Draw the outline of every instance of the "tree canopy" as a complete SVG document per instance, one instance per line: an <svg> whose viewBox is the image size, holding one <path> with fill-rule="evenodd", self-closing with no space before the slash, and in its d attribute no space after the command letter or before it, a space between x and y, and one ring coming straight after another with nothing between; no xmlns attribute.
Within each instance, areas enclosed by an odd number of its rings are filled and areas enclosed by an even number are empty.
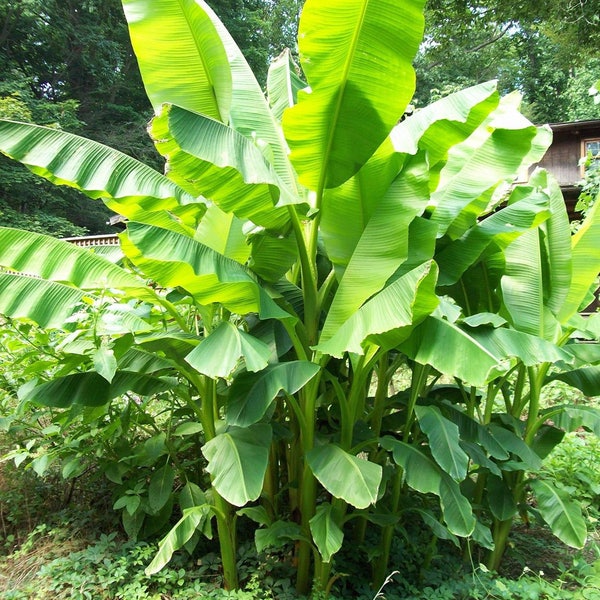
<svg viewBox="0 0 600 600"><path fill-rule="evenodd" d="M118 0L0 0L0 116L57 127L93 138L157 167L161 163L145 131L152 113L135 60L121 4ZM598 117L598 108L588 94L589 87L600 78L600 36L598 15L593 2L497 0L429 0L425 11L426 27L424 41L416 57L417 87L414 103L418 108L462 87L496 78L503 93L518 89L524 96L524 113L537 123ZM99 204L91 205L72 190L54 188L34 179L27 171L0 159L0 224L13 225L61 236L108 231L106 224L109 213ZM294 53L301 0L213 0L210 4L236 40L263 88L269 61L287 47Z"/></svg>

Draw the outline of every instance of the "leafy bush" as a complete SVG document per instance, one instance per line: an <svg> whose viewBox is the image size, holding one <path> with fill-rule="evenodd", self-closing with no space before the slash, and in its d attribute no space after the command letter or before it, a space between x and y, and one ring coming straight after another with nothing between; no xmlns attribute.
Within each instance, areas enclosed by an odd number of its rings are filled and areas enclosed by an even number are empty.
<svg viewBox="0 0 600 600"><path fill-rule="evenodd" d="M287 51L273 61L266 99L234 41L204 0L123 0L132 40L155 115L149 130L167 165L167 175L98 143L54 129L0 119L0 151L57 184L66 184L104 202L129 220L116 261L38 234L0 227L0 264L14 272L0 274L0 315L33 321L47 334L53 360L34 363L28 381L18 389L19 408L7 417L10 428L33 428L38 437L15 448L10 456L43 473L54 460L68 479L82 474L90 457L117 487L114 504L131 539L167 532L145 574L159 573L182 547L190 552L216 533L225 588L241 587L238 557L248 527L257 552L286 552L295 567L298 593L328 593L347 547L372 569L373 588L385 581L395 545L409 523L422 523L432 535L416 572L431 562L438 539L450 542L461 554L474 545L489 551L485 564L496 570L503 556L515 516L530 513L529 491L535 496L535 512L567 545L583 547L588 532L578 504L540 472L543 458L572 430L600 431L599 411L576 403L544 406L542 388L557 379L591 396L600 392L599 346L580 342L599 338L598 320L578 317L599 272L600 209L596 203L573 238L559 186L545 171L535 171L525 185L511 186L518 173L539 161L550 142L550 129L533 125L518 112L518 96L500 97L494 81L463 90L402 118L416 86L412 63L423 32L422 0L307 0L300 23L299 48L306 84ZM407 365L411 379L403 390L389 386Z"/></svg>

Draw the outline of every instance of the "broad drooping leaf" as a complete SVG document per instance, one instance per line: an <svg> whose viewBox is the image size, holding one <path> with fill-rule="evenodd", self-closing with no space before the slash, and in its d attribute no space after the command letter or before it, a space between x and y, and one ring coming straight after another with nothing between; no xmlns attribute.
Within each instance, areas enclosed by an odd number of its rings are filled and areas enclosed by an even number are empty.
<svg viewBox="0 0 600 600"><path fill-rule="evenodd" d="M23 400L46 406L65 408L75 404L86 406L100 406L121 395L130 391L142 396L154 395L174 387L176 381L127 371L118 371L110 383L103 377L94 371L90 371L59 377L33 387L25 386L19 396Z"/></svg>
<svg viewBox="0 0 600 600"><path fill-rule="evenodd" d="M461 493L458 484L449 476L432 460L417 448L411 445L388 436L381 439L381 446L392 453L394 462L404 470L407 484L412 488L422 493L433 493L439 497L444 519L450 532L461 537L468 537L473 532L476 521L473 515L470 503Z"/></svg>
<svg viewBox="0 0 600 600"><path fill-rule="evenodd" d="M525 157L529 164L540 160L551 141L551 133L549 129L537 129L519 113L511 97L503 99L498 109L465 141L456 145L449 151L448 160L441 172L438 186L431 196L432 221L438 224L440 233L447 233L453 239L459 239L474 223L478 215L486 208L490 199L487 194L504 182L510 182L522 167Z"/></svg>
<svg viewBox="0 0 600 600"><path fill-rule="evenodd" d="M330 492L334 497L342 499L357 508L365 508L376 502L382 475L382 470L381 466L350 454L334 444L328 444L323 446L316 446L307 453L306 458L313 473L326 490Z"/></svg>
<svg viewBox="0 0 600 600"><path fill-rule="evenodd" d="M232 81L228 58L222 41L210 17L195 0L123 0L123 5L128 22L132 44L135 51L147 94L156 112L165 103L175 104L226 123L229 119L232 90ZM173 45L176 40L177 59L173 60L174 49Z"/></svg>
<svg viewBox="0 0 600 600"><path fill-rule="evenodd" d="M289 204L297 201L281 180L253 141L218 121L168 104L153 121L150 130L159 152L168 158L169 177L195 196L203 196L214 202L225 212L232 212L240 218L248 219L261 226L274 230L282 228L289 220L289 213L284 207L274 208L278 204Z"/></svg>
<svg viewBox="0 0 600 600"><path fill-rule="evenodd" d="M474 386L481 386L505 371L508 367L502 363L500 358L458 326L446 320L434 316L430 316L414 330L409 339L401 345L401 350L414 360L422 364L429 364L441 372L450 375L455 376ZM436 340L435 344L431 344L431 340ZM448 352L448 348L453 348L452 352Z"/></svg>
<svg viewBox="0 0 600 600"><path fill-rule="evenodd" d="M130 223L123 237L123 248L128 257L146 274L165 287L181 287L202 304L217 302L238 313L259 312L263 318L284 318L290 316L279 308L258 283L247 268L235 261L226 257L188 236L161 228L144 225L140 223Z"/></svg>
<svg viewBox="0 0 600 600"><path fill-rule="evenodd" d="M549 217L548 198L545 194L532 190L531 194L520 202L512 204L496 212L484 219L466 232L463 236L444 248L436 257L440 270L440 285L453 285L466 270L478 260L484 251L493 242L498 248L504 248L525 232L535 227Z"/></svg>
<svg viewBox="0 0 600 600"><path fill-rule="evenodd" d="M310 381L319 371L318 365L307 361L292 361L272 365L256 373L242 373L236 377L229 391L229 396L225 416L228 423L232 425L247 426L257 422L261 419L279 392L283 391L287 394L294 394Z"/></svg>
<svg viewBox="0 0 600 600"><path fill-rule="evenodd" d="M343 532L336 522L332 513L333 509L332 504L326 503L317 507L316 513L310 520L310 528L313 540L319 551L324 562L330 562L333 555L339 551L342 545L343 539Z"/></svg>
<svg viewBox="0 0 600 600"><path fill-rule="evenodd" d="M82 302L88 295L80 290L59 283L46 281L31 277L14 274L0 273L0 313L11 318L26 318L45 328L63 328L68 319L80 308Z"/></svg>
<svg viewBox="0 0 600 600"><path fill-rule="evenodd" d="M421 39L423 28L422 2L415 0L405 1L400 8L387 0L351 0L323 3L318 0L307 0L302 13L299 28L299 47L302 67L310 87L298 93L298 103L283 114L284 131L292 152L290 158L298 173L301 183L316 191L339 185L356 173L383 141L400 118L414 91L415 75L411 64Z"/></svg>
<svg viewBox="0 0 600 600"><path fill-rule="evenodd" d="M208 442L202 448L202 452L209 463L206 468L212 477L212 484L222 497L235 506L242 506L249 502L257 499L261 492L268 462L268 455L271 442L272 430L268 424L255 424L245 428L231 427Z"/></svg>
<svg viewBox="0 0 600 600"><path fill-rule="evenodd" d="M298 195L296 177L288 158L288 149L277 119L270 109L262 89L240 50L229 32L204 0L195 1L209 17L218 32L227 54L231 71L232 83L232 98L229 125L241 134L254 141L263 152L279 176L289 189ZM192 69L192 74L196 77L196 72ZM178 0L170 0L174 3Z"/></svg>
<svg viewBox="0 0 600 600"><path fill-rule="evenodd" d="M108 288L140 290L146 286L143 281L105 258L86 249L47 235L0 226L0 266L46 280L70 284L82 290L103 290Z"/></svg>
<svg viewBox="0 0 600 600"><path fill-rule="evenodd" d="M438 464L456 481L461 481L466 477L469 458L459 445L460 439L458 427L443 416L436 406L417 406L415 409L421 429L425 432L428 437L432 454Z"/></svg>
<svg viewBox="0 0 600 600"><path fill-rule="evenodd" d="M542 411L542 415L553 420L557 426L569 432L576 431L582 427L594 432L600 438L600 411L596 406L570 405L555 406Z"/></svg>
<svg viewBox="0 0 600 600"><path fill-rule="evenodd" d="M93 198L102 198L114 210L132 219L147 211L171 209L183 204L194 204L200 213L204 211L205 206L163 175L146 165L122 153L96 142L60 130L29 124L0 120L0 152L24 164L32 171L58 185L67 185L83 192Z"/></svg>
<svg viewBox="0 0 600 600"><path fill-rule="evenodd" d="M386 333L399 328L416 325L435 309L439 301L435 293L437 270L434 263L428 262L412 270L385 288L350 317L331 339L318 345L318 349L323 353L341 357L344 351L363 353L362 343L372 336L377 343L384 344L386 340ZM395 345L396 339L391 345Z"/></svg>
<svg viewBox="0 0 600 600"><path fill-rule="evenodd" d="M580 548L584 546L587 535L586 525L579 504L572 499L569 493L556 487L546 480L536 479L529 482L537 499L537 507L542 517L551 528L553 533L566 544L575 548Z"/></svg>
<svg viewBox="0 0 600 600"><path fill-rule="evenodd" d="M145 570L146 575L149 576L158 572L170 561L174 552L185 546L185 545L199 529L204 529L203 524L211 519L212 513L210 505L205 504L191 507L185 509L181 518L166 536L160 541L158 552L150 564Z"/></svg>
<svg viewBox="0 0 600 600"><path fill-rule="evenodd" d="M384 197L377 205L361 236L344 272L324 325L321 340L325 341L334 335L339 327L343 325L365 301L383 288L386 283L409 258L411 223L424 210L429 198L427 165L425 155L421 153L414 157L409 158L403 170L403 176L397 179Z"/></svg>
<svg viewBox="0 0 600 600"><path fill-rule="evenodd" d="M394 188L401 183L394 180L415 176L415 169L403 169L409 155L416 155L420 149L427 151L429 173L423 172L430 186L434 185L435 175L432 171L436 162L442 164L450 147L468 137L473 131L498 104L498 96L495 83L489 82L451 95L416 112L393 129L388 140L382 145L357 174L340 187L328 190L324 194L321 229L328 254L340 278L347 265L378 203L388 192L394 181ZM380 242L385 248L385 238Z"/></svg>
<svg viewBox="0 0 600 600"><path fill-rule="evenodd" d="M271 350L269 346L229 322L223 322L184 359L199 372L214 378L221 377L228 377L236 366L239 360L243 358L248 371L259 371L267 366L267 362L271 354Z"/></svg>

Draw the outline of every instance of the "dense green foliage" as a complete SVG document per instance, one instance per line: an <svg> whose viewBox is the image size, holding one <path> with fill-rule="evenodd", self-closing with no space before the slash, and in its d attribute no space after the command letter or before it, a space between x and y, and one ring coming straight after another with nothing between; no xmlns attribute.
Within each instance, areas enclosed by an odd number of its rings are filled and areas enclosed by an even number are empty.
<svg viewBox="0 0 600 600"><path fill-rule="evenodd" d="M159 168L159 160L145 132L151 111L133 54L121 3L117 0L22 1L1 0L0 8L0 117L56 127L90 137ZM58 189L30 175L27 171L2 157L0 161L0 224L60 236L113 232L106 222L111 213L102 205L91 205L71 190ZM263 85L270 59L295 41L299 0L274 3L266 0L240 1L216 1L215 6L243 50Z"/></svg>
<svg viewBox="0 0 600 600"><path fill-rule="evenodd" d="M413 64L424 30L420 0L307 1L299 26L299 54L306 85L288 52L273 61L267 78L268 102L232 37L203 0L123 0L132 43L155 116L149 129L158 152L166 158L166 174L109 147L55 128L0 119L0 151L52 182L78 189L129 219L119 250L90 252L36 233L0 227L0 281L0 313L5 317L7 344L28 367L8 380L8 399L20 403L2 422L9 433L29 438L9 455L40 473L59 462L64 478L76 478L88 469L88 456L117 488L113 506L132 539L165 534L146 574L159 573L179 549L195 550L203 537L217 537L225 587L239 588L238 536L249 530L258 551L293 553L297 592L328 591L338 578L348 546L361 564L371 564L373 590L385 581L400 534L416 522L428 535L428 550L445 539L462 553L476 545L492 570L500 566L514 518L534 514L566 544L581 549L588 533L581 506L551 480L540 476L542 461L569 432L581 428L600 433L600 414L585 402L543 406L542 387L557 379L592 396L600 391L600 354L594 342L599 336L598 318L580 318L600 269L600 208L594 205L573 237L559 187L545 171L535 171L526 185L510 186L518 172L539 161L552 139L548 128L535 126L518 112L519 95L501 96L494 81L456 92L402 120L416 87Z"/></svg>
<svg viewBox="0 0 600 600"><path fill-rule="evenodd" d="M0 550L0 595L8 600L33 600L37 598L95 598L137 600L157 600L161 595L176 599L237 598L245 600L296 600L291 578L291 567L285 564L285 556L275 553L255 555L251 542L244 542L239 557L244 590L234 594L222 590L220 563L211 546L203 547L201 559L193 560L180 554L158 574L147 576L143 569L156 552L156 543L125 541L110 531L117 523L106 513L111 503L97 504L99 496L110 497L110 483L104 485L91 471L77 479L76 491L69 495L73 481L62 483L51 467L42 479L5 461L0 467L0 510L3 520L4 546ZM430 564L425 567L423 530L410 530L411 546L399 547L392 561L396 575L383 589L387 600L452 600L496 597L506 600L520 600L524 598L577 600L591 597L600 590L600 566L597 542L591 544L588 554L569 553L551 540L537 526L512 538L511 571L503 576L488 572L480 565L473 572L449 555L451 547L440 543ZM586 475L580 465L587 464L599 441L592 437L570 436L565 444L554 451L544 463L544 476L557 477L571 488L571 494L585 502L590 487L572 474ZM337 581L332 598L353 598L371 600L376 593L369 591L363 572L346 563L343 570L349 574ZM4 437L4 443L17 440Z"/></svg>
<svg viewBox="0 0 600 600"><path fill-rule="evenodd" d="M0 1L0 59L0 116L54 126L91 137L158 167L159 163L144 131L151 114L128 37L126 24L119 1L70 0L66 2L32 0L17 2ZM416 57L419 75L415 103L422 107L450 92L497 77L502 94L518 88L524 95L524 112L535 122L554 122L597 117L597 111L586 92L600 74L597 55L598 21L589 3L554 2L550 3L460 2L453 0L435 0L426 4L426 43ZM69 190L61 192L32 178L16 165L0 160L0 223L59 236L107 232L108 211L99 205L91 207ZM296 34L301 2L297 0L215 0L211 5L238 43L262 87L265 83L268 63L286 47L296 53Z"/></svg>
<svg viewBox="0 0 600 600"><path fill-rule="evenodd" d="M586 2L576 3L565 0L554 2L479 1L433 0L427 3L426 16L426 43L417 60L419 79L417 99L420 106L438 98L440 94L494 78L499 79L499 88L505 93L517 89L524 93L524 113L535 122L560 122L585 118L597 118L598 114L586 93L589 87L600 75L598 63L600 23L594 3Z"/></svg>

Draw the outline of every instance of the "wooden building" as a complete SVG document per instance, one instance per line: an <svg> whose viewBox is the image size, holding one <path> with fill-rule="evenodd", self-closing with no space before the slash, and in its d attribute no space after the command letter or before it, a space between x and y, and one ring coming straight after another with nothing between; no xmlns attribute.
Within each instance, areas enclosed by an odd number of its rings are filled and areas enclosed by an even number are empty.
<svg viewBox="0 0 600 600"><path fill-rule="evenodd" d="M547 170L559 181L571 219L578 218L575 208L580 191L578 184L582 179L584 174L584 167L580 164L582 159L586 157L588 152L600 160L600 120L570 122L550 124L553 134L553 143L539 165Z"/></svg>

